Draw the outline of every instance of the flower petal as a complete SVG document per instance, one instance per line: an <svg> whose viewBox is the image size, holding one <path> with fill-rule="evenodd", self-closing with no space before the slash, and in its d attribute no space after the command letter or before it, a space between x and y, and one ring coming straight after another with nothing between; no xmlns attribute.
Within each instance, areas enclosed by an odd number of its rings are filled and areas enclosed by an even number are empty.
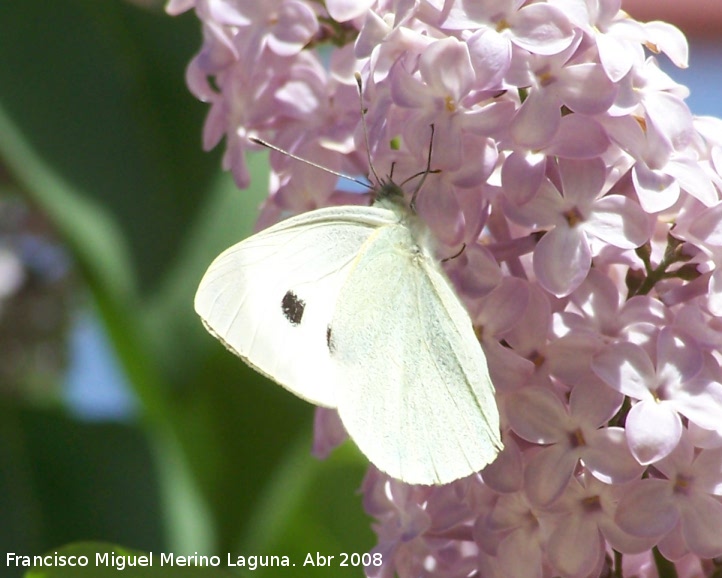
<svg viewBox="0 0 722 578"><path fill-rule="evenodd" d="M612 400L619 400L619 404L624 396L605 386L598 377L591 371L591 358L602 348L602 343L598 335L588 331L573 331L568 334L551 342L546 349L546 356L549 372L554 376L569 384L575 384L570 402L572 409L572 413L590 411L596 416L605 415L611 404L616 405ZM597 417L585 416L584 421L589 420L597 425L608 420L610 415L596 422ZM582 394L576 397L576 403L574 391L578 389L585 391L592 395ZM579 402L581 396L586 398L582 403L583 407L578 406L574 409L574 404ZM616 413L616 408L612 413Z"/></svg>
<svg viewBox="0 0 722 578"><path fill-rule="evenodd" d="M556 97L548 91L532 89L511 123L510 131L514 142L520 146L531 149L541 149L550 144L560 125L561 117L559 103Z"/></svg>
<svg viewBox="0 0 722 578"><path fill-rule="evenodd" d="M483 470L482 476L485 484L497 492L508 494L522 489L522 460L521 453L517 445L514 441L505 440L504 448L497 458Z"/></svg>
<svg viewBox="0 0 722 578"><path fill-rule="evenodd" d="M608 195L594 203L592 214L584 225L585 231L614 246L624 249L632 249L640 246L650 238L653 226L653 222L648 214L643 211L639 204L628 198L620 195Z"/></svg>
<svg viewBox="0 0 722 578"><path fill-rule="evenodd" d="M588 379L577 383L573 388L569 400L570 414L577 420L595 428L604 424L612 418L620 408L624 398L619 392L607 387L601 387L592 380Z"/></svg>
<svg viewBox="0 0 722 578"><path fill-rule="evenodd" d="M524 528L513 532L499 544L497 557L503 576L523 576L527 578L541 578L543 565L542 560L542 552L538 538L534 530ZM524 552L523 556L519 556L519 552Z"/></svg>
<svg viewBox="0 0 722 578"><path fill-rule="evenodd" d="M627 416L626 423L627 438L633 455L641 464L646 465L653 463L667 456L678 444L682 434L682 424L679 415L671 409L669 404L663 402L659 403L651 400L645 400L634 405Z"/></svg>
<svg viewBox="0 0 722 578"><path fill-rule="evenodd" d="M644 24L644 31L649 43L655 46L656 50L664 52L677 67L684 68L688 68L689 47L685 35L675 26L669 23L661 21L651 21Z"/></svg>
<svg viewBox="0 0 722 578"><path fill-rule="evenodd" d="M578 462L577 452L560 444L556 444L541 449L528 463L524 473L524 486L526 495L531 503L538 506L545 506L556 500L566 488Z"/></svg>
<svg viewBox="0 0 722 578"><path fill-rule="evenodd" d="M374 0L327 0L325 5L331 18L337 22L346 22L362 15L374 4Z"/></svg>
<svg viewBox="0 0 722 578"><path fill-rule="evenodd" d="M703 450L697 457L694 462L696 477L695 484L697 488L706 493L714 494L719 496L722 495L722 457L722 448Z"/></svg>
<svg viewBox="0 0 722 578"><path fill-rule="evenodd" d="M570 424L570 419L561 401L550 390L540 387L527 387L515 393L508 397L505 404L507 418L512 429L522 438L530 442L541 444L554 443L566 441L566 429Z"/></svg>
<svg viewBox="0 0 722 578"><path fill-rule="evenodd" d="M659 334L657 341L657 372L660 380L670 385L674 390L696 377L702 369L704 362L702 351L696 342L670 327L665 327Z"/></svg>
<svg viewBox="0 0 722 578"><path fill-rule="evenodd" d="M419 69L422 76L434 93L447 95L457 103L468 93L475 80L475 75L466 44L453 37L448 37L429 45L419 59Z"/></svg>
<svg viewBox="0 0 722 578"><path fill-rule="evenodd" d="M627 343L618 343L611 345L595 356L592 361L592 368L595 374L611 387L635 399L653 399L650 390L656 388L656 376L655 369L647 353L638 345Z"/></svg>
<svg viewBox="0 0 722 578"><path fill-rule="evenodd" d="M698 492L695 492L684 500L680 500L680 512L682 523L682 532L686 543L690 550L702 558L714 558L722 554L722 504L712 497Z"/></svg>
<svg viewBox="0 0 722 578"><path fill-rule="evenodd" d="M316 407L314 417L314 436L312 450L312 454L319 459L326 459L334 449L347 439L348 435L341 421L336 409L321 407Z"/></svg>
<svg viewBox="0 0 722 578"><path fill-rule="evenodd" d="M710 179L696 160L681 158L671 160L664 166L664 172L676 179L680 187L707 206L713 206L719 201L718 196L715 188Z"/></svg>
<svg viewBox="0 0 722 578"><path fill-rule="evenodd" d="M506 331L518 321L524 313L530 301L529 288L527 283L515 277L503 277L497 287L492 290L482 301L481 320L483 330L482 341L487 333L494 335Z"/></svg>
<svg viewBox="0 0 722 578"><path fill-rule="evenodd" d="M560 10L548 4L537 3L535 4L528 4L518 12L512 19L511 40L517 45L535 54L549 55L558 53L570 46L574 38L574 31L570 22Z"/></svg>
<svg viewBox="0 0 722 578"><path fill-rule="evenodd" d="M584 63L582 64L568 66L563 69L564 82L560 83L559 93L563 103L575 112L590 115L598 114L607 111L614 101L617 93L616 85L609 80L602 67L594 63Z"/></svg>
<svg viewBox="0 0 722 578"><path fill-rule="evenodd" d="M722 202L704 210L695 216L694 222L690 224L689 230L692 235L706 243L715 247L722 247Z"/></svg>
<svg viewBox="0 0 722 578"><path fill-rule="evenodd" d="M473 34L467 41L470 56L476 75L475 88L480 90L491 89L499 85L510 66L512 54L511 45L508 40L503 38L501 34L490 28L482 28Z"/></svg>
<svg viewBox="0 0 722 578"><path fill-rule="evenodd" d="M591 266L591 252L587 241L580 227L570 227L563 225L559 225L552 230L546 233L539 242L534 252L533 263L533 268L539 282L544 288L557 297L562 297L570 294L583 282Z"/></svg>
<svg viewBox="0 0 722 578"><path fill-rule="evenodd" d="M576 113L564 116L559 123L557 130L547 147L546 152L563 158L580 159L587 159L596 157L603 154L609 146L611 141L606 130L595 119Z"/></svg>
<svg viewBox="0 0 722 578"><path fill-rule="evenodd" d="M529 201L537 194L544 178L547 161L546 155L542 153L526 152L513 152L504 161L501 173L502 184L505 196L517 205L521 206Z"/></svg>
<svg viewBox="0 0 722 578"><path fill-rule="evenodd" d="M679 197L680 191L680 187L676 180L671 176L660 171L656 171L649 168L641 162L637 162L632 169L632 177L635 189L641 205L642 209L648 213L655 213L667 209L673 205Z"/></svg>
<svg viewBox="0 0 722 578"><path fill-rule="evenodd" d="M607 173L604 162L598 158L587 160L580 160L560 159L558 164L560 173L564 198L575 205L589 206L602 189L604 185Z"/></svg>
<svg viewBox="0 0 722 578"><path fill-rule="evenodd" d="M590 517L581 515L568 515L559 521L547 544L547 550L551 563L562 576L588 576L601 560L604 555L604 540L597 526ZM570 547L573 543L574 547Z"/></svg>
<svg viewBox="0 0 722 578"><path fill-rule="evenodd" d="M632 455L629 449L624 428L610 427L590 432L587 436L587 446L582 453L582 460L585 465L597 479L606 483L616 484L629 482L641 475L643 468Z"/></svg>
<svg viewBox="0 0 722 578"><path fill-rule="evenodd" d="M634 60L628 57L628 43L616 37L602 33L597 33L596 38L597 45L600 61L608 77L614 82L620 81L629 71L634 64Z"/></svg>
<svg viewBox="0 0 722 578"><path fill-rule="evenodd" d="M647 537L659 537L670 531L675 525L679 519L678 511L673 502L671 485L667 480L645 479L628 488L618 505L615 515L615 520L622 530L634 536Z"/></svg>

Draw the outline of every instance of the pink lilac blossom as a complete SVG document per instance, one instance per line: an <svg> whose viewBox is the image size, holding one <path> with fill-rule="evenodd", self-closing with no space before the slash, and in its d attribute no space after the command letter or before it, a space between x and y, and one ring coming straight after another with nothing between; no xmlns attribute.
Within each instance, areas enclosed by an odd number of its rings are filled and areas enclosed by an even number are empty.
<svg viewBox="0 0 722 578"><path fill-rule="evenodd" d="M682 578L714 574L722 547L722 120L695 117L684 103L689 91L660 70L657 57L687 67L687 41L677 28L664 22L636 22L622 10L620 0L169 0L171 15L194 9L203 26L204 44L187 69L189 90L210 107L202 141L208 150L225 140L224 164L241 188L249 185L246 152L258 148L247 137L257 136L332 169L354 175L369 174L354 74L361 73L370 152L376 171L400 182L424 169L432 123L435 129L432 169L418 202L418 211L438 237L440 256L458 255L444 264L471 316L488 360L502 418L505 451L484 471L445 486L410 486L370 468L362 487L365 509L374 519L383 566L365 568L368 577L658 576L667 561ZM335 177L271 152L271 187L258 224L263 227L287 215L331 204L368 202L367 196L343 192ZM314 453L323 458L347 437L334 411L318 409Z"/></svg>

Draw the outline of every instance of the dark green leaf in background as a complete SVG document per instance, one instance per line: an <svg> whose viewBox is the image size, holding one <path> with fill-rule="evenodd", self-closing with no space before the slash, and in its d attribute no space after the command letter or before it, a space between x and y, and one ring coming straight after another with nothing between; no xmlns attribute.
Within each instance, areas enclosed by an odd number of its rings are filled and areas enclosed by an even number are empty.
<svg viewBox="0 0 722 578"><path fill-rule="evenodd" d="M13 399L3 401L5 416L0 424L0 508L0 550L27 548L29 556L71 540L103 540L146 551L164 546L171 551L211 550L205 554L247 553L364 552L373 542L357 493L366 464L350 447L320 463L310 456L312 407L258 376L204 331L191 306L198 279L217 252L248 235L267 187L266 156L250 158L254 188L240 192L220 169L220 151L201 151L202 122L208 106L195 101L184 85L184 68L200 44L200 25L191 13L178 18L140 9L122 0L25 0L0 3L0 161L15 187L51 220L73 257L124 374L142 407L138 424L80 424L62 414L18 407ZM360 568L334 574L319 569L315 575L362 575Z"/></svg>
<svg viewBox="0 0 722 578"><path fill-rule="evenodd" d="M202 202L206 188L217 172L219 155L200 151L200 131L205 111L184 86L183 69L200 42L199 25L191 14L175 20L160 12L144 12L123 1L58 0L50 1L0 2L0 95L3 107L44 162L85 199L102 205L122 228L141 287L151 287L163 275L178 249L178 243Z"/></svg>
<svg viewBox="0 0 722 578"><path fill-rule="evenodd" d="M1 575L8 578L21 575L22 569L5 568L5 553L36 554L54 546L91 537L121 543L128 546L160 550L165 547L155 467L146 439L136 427L115 423L86 423L75 421L56 410L24 408L4 402L0 407L0 458L2 462L0 481L0 505L3 515L0 525Z"/></svg>

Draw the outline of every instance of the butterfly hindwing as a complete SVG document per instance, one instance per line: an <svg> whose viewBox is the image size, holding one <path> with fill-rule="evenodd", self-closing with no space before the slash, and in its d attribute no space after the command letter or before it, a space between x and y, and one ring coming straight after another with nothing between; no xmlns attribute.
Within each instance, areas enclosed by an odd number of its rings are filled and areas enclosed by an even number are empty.
<svg viewBox="0 0 722 578"><path fill-rule="evenodd" d="M207 328L231 350L253 367L301 397L313 403L329 407L336 407L337 387L327 345L328 329L340 291L357 255L374 231L396 219L391 211L374 207L344 206L320 209L287 219L229 248L214 260L201 281L195 299L195 307Z"/></svg>

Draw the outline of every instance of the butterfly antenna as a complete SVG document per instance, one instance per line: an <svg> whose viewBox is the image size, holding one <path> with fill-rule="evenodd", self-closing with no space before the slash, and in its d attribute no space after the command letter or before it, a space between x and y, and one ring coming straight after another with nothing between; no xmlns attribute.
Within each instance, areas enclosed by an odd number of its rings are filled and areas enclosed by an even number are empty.
<svg viewBox="0 0 722 578"><path fill-rule="evenodd" d="M374 187L365 182L345 174L333 170L327 167L323 166L304 158L298 156L292 153L256 137L249 137L249 140L255 143L285 155L293 159L314 167L341 178L355 183L373 191Z"/></svg>
<svg viewBox="0 0 722 578"><path fill-rule="evenodd" d="M367 154L367 158L370 170L374 177L378 186L382 186L382 181L376 172L371 158L367 126L366 119L365 120L366 110L363 105L363 82L359 72L355 72L354 76L356 80L358 89L360 110L361 114L361 119L365 144Z"/></svg>
<svg viewBox="0 0 722 578"><path fill-rule="evenodd" d="M428 175L432 172L437 172L430 169L432 156L433 145L435 128L433 123L430 125L431 133L428 152L427 159L427 163L426 167L418 184L412 194L410 204L411 207L414 207L417 196L423 185Z"/></svg>

